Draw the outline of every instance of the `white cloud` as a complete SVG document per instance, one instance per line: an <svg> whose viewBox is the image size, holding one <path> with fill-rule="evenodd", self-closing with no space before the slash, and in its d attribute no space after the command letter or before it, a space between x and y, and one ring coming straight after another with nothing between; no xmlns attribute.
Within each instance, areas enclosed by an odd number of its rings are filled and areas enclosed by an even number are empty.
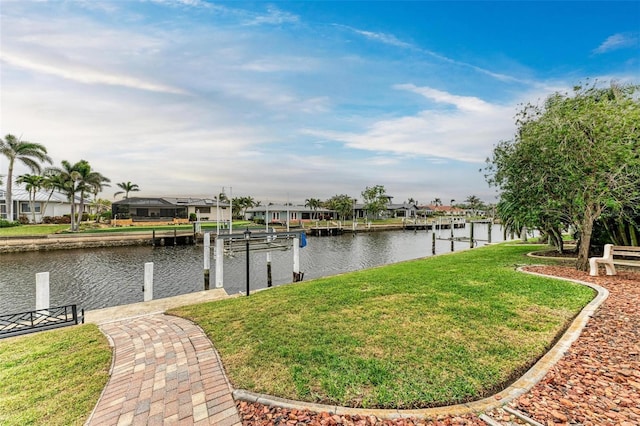
<svg viewBox="0 0 640 426"><path fill-rule="evenodd" d="M293 14L283 11L272 5L267 8L267 14L257 14L253 16L249 19L245 21L245 25L251 26L254 25L276 25L298 23L299 21L299 17Z"/></svg>
<svg viewBox="0 0 640 426"><path fill-rule="evenodd" d="M610 52L616 50L636 47L636 48L640 47L640 40L639 33L619 33L608 37L601 45L594 49L593 53L597 54L601 54Z"/></svg>
<svg viewBox="0 0 640 426"><path fill-rule="evenodd" d="M436 89L405 84L396 86L397 89L411 91L437 103L453 106L453 109L442 108L422 111L416 115L378 121L373 124L363 133L327 131L323 130L305 130L306 133L343 142L348 148L413 157L437 158L474 163L482 163L489 154L494 144L501 140L512 137L514 129L512 118L515 111L515 107L491 104L477 98L455 95Z"/></svg>
<svg viewBox="0 0 640 426"><path fill-rule="evenodd" d="M69 63L63 66L58 66L51 63L42 62L37 59L19 55L4 49L0 55L0 59L7 64L39 73L52 75L85 84L102 84L116 86L120 86L142 90L183 95L188 93L178 88L152 82L125 75L104 72L74 64Z"/></svg>

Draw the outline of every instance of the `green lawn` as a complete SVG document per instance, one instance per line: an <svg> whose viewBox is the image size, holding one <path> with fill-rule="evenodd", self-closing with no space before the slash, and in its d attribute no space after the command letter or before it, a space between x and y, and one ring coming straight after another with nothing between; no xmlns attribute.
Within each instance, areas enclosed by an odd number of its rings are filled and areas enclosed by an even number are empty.
<svg viewBox="0 0 640 426"><path fill-rule="evenodd" d="M5 426L42 425L83 425L96 403L108 379L108 374L111 363L111 351L104 335L94 325L83 325L18 337L0 340L0 424Z"/></svg>
<svg viewBox="0 0 640 426"><path fill-rule="evenodd" d="M594 295L592 289L566 282L517 273L513 265L534 262L525 256L532 246L502 244L455 254L414 261L281 287L240 298L176 309L171 313L193 319L206 331L221 356L234 387L293 399L358 407L401 408L429 407L478 399L506 386L537 360L576 314Z"/></svg>
<svg viewBox="0 0 640 426"><path fill-rule="evenodd" d="M45 235L68 232L71 225L49 225L39 224L37 225L23 225L14 227L0 228L0 237L33 236ZM189 230L193 229L193 224L185 224L183 225L168 225L146 226L135 226L119 227L97 228L87 227L83 229L78 233L85 234L124 232L136 232L158 230L166 231L179 230ZM246 221L237 221L233 223L233 228L238 230L243 229L247 226L252 227L252 222ZM216 229L216 224L202 224L202 229Z"/></svg>
<svg viewBox="0 0 640 426"><path fill-rule="evenodd" d="M540 357L581 307L594 297L591 289L579 285L517 273L513 265L539 261L524 256L533 246L504 244L279 287L238 298L177 309L172 312L195 320L204 328L222 357L226 369L235 387L296 399L361 407L412 408L440 405L480 398L506 385ZM82 325L0 341L0 425L46 424L51 425L81 424L87 419L107 381L112 356L106 339L94 325Z"/></svg>
<svg viewBox="0 0 640 426"><path fill-rule="evenodd" d="M24 225L12 227L0 228L0 237L26 236L45 235L58 233L69 229L69 225L48 225Z"/></svg>

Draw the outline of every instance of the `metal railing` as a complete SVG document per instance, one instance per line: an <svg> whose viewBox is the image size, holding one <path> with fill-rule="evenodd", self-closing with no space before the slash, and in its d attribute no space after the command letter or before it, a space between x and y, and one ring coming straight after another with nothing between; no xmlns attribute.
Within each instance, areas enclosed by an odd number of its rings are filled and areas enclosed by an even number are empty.
<svg viewBox="0 0 640 426"><path fill-rule="evenodd" d="M57 307L51 307L46 309L30 311L12 314L0 315L0 339L23 334L77 324L81 321L84 322L84 310L81 311L82 315L79 319L76 304Z"/></svg>

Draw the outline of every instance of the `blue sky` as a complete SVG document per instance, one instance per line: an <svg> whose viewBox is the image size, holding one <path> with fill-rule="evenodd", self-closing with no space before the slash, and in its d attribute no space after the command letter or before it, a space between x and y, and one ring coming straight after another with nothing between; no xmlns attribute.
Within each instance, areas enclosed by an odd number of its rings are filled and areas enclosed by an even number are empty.
<svg viewBox="0 0 640 426"><path fill-rule="evenodd" d="M262 201L303 203L307 197L326 199L339 193L358 198L365 186L383 185L397 203L412 197L425 204L436 198L462 201L471 194L495 203L496 191L488 186L480 170L496 142L513 138L515 113L523 102L537 103L555 91L563 91L586 79L640 83L640 1L501 2L479 1L344 2L336 1L219 2L200 0L0 1L0 134L10 133L46 145L55 162L85 159L114 182L132 181L141 187L140 196L213 196L224 187L232 187L234 196L250 196ZM6 174L6 159L0 158L0 174ZM112 199L116 188L110 188L101 196Z"/></svg>

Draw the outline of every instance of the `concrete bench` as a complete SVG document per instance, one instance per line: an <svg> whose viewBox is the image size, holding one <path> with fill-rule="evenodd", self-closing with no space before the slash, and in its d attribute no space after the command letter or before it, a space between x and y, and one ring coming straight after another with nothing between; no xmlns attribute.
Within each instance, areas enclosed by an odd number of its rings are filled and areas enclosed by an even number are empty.
<svg viewBox="0 0 640 426"><path fill-rule="evenodd" d="M605 267L607 275L616 275L615 265L640 267L640 247L628 246L616 246L612 244L606 244L604 247L604 253L602 257L593 257L589 259L591 276L598 276L598 264L603 264ZM624 259L619 258L624 256Z"/></svg>

